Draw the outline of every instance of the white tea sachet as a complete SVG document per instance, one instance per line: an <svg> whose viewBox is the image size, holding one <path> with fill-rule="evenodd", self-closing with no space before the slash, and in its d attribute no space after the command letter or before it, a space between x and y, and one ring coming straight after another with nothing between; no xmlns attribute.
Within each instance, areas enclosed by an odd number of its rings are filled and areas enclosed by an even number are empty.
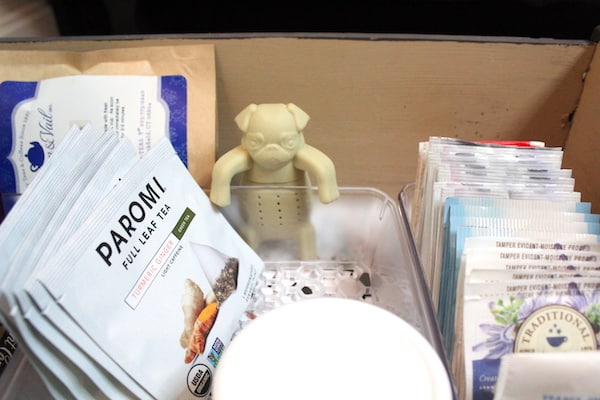
<svg viewBox="0 0 600 400"><path fill-rule="evenodd" d="M495 400L548 399L595 399L600 398L600 383L597 375L600 368L600 352L564 352L562 353L518 353L507 355L502 359L496 387Z"/></svg>
<svg viewBox="0 0 600 400"><path fill-rule="evenodd" d="M167 140L162 140L157 146L167 149L164 160L147 171L143 180L123 180L90 215L88 219L55 256L44 265L37 277L55 300L107 354L153 396L160 398L195 398L209 395L211 378L224 347L228 344L242 314L245 310L263 265L258 257L213 206L189 173ZM186 331L188 340L181 340Z"/></svg>

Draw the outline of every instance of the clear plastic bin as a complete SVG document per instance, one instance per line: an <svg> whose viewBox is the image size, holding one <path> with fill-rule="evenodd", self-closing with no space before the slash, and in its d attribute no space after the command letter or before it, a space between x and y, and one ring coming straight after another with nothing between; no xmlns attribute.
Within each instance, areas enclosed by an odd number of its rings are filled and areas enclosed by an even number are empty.
<svg viewBox="0 0 600 400"><path fill-rule="evenodd" d="M319 201L317 188L293 187L232 187L232 204L221 210L230 223L240 231L244 230L246 202L259 191L276 192L283 196L298 196L306 202L303 211L314 229L317 259L302 260L298 257L296 245L293 240L267 240L257 249L266 264L248 312L249 318L287 303L304 299L329 296L361 300L381 307L397 315L414 327L426 338L447 366L447 361L432 306L410 230L407 210L403 202L397 202L381 191L370 188L340 188L340 198L332 203L324 204ZM17 387L31 374L18 374L17 380L12 382ZM448 372L451 383L453 379Z"/></svg>
<svg viewBox="0 0 600 400"><path fill-rule="evenodd" d="M356 299L374 304L394 313L416 328L431 344L445 361L445 354L441 343L439 331L408 223L406 210L388 195L376 189L353 187L340 188L340 199L326 205L319 201L317 188L293 187L232 187L232 205L221 209L229 221L244 237L244 225L248 220L249 199L270 191L277 197L299 196L307 205L305 216L314 228L317 259L299 260L296 244L286 236L288 226L282 226L281 240L266 240L256 249L266 264L249 311L253 316L287 303L308 298L331 296Z"/></svg>

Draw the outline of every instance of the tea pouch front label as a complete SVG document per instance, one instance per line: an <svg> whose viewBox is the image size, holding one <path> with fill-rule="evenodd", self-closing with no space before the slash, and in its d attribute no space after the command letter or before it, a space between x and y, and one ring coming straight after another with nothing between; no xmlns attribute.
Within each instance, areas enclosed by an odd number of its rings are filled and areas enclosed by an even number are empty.
<svg viewBox="0 0 600 400"><path fill-rule="evenodd" d="M44 266L38 275L38 279L56 301L106 353L155 398L193 398L209 396L212 376L221 354L239 325L239 320L246 308L263 265L262 261L238 235L219 212L212 205L173 150L165 160L149 171L143 181L124 181L117 187L118 193L102 203L55 257ZM168 141L162 140L158 146L171 146Z"/></svg>
<svg viewBox="0 0 600 400"><path fill-rule="evenodd" d="M112 130L122 137L126 136L131 140L139 155L143 155L162 137L167 134L183 162L187 162L186 134L187 94L186 78L180 75L168 76L94 75L74 75L35 81L5 81L0 84L0 131L0 193L22 193L54 151L73 124L81 126L90 124L105 131Z"/></svg>
<svg viewBox="0 0 600 400"><path fill-rule="evenodd" d="M464 351L466 398L476 400L491 399L493 396L502 358L513 353L549 353L589 351L597 351L600 339L600 278L579 278L568 279L532 280L474 283L465 282L463 323L464 331Z"/></svg>

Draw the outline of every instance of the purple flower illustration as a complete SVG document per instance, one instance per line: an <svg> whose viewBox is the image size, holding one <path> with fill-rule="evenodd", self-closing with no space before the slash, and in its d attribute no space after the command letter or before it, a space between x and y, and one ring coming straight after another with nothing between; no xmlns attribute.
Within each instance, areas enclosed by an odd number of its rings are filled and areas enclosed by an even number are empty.
<svg viewBox="0 0 600 400"><path fill-rule="evenodd" d="M535 311L540 308L551 304L555 304L558 302L558 298L555 296L548 296L548 292L545 288L536 296L526 299L520 307L517 320L518 322L517 327L530 315Z"/></svg>
<svg viewBox="0 0 600 400"><path fill-rule="evenodd" d="M491 301L488 305L490 312L494 317L496 324L483 323L478 326L487 337L485 341L473 346L473 351L482 351L487 350L488 352L484 358L491 359L499 358L512 352L516 325L523 299L519 296L511 296L506 300L500 299L495 302Z"/></svg>
<svg viewBox="0 0 600 400"><path fill-rule="evenodd" d="M571 307L575 309L584 314L585 314L587 309L592 305L600 303L600 288L594 289L591 293L587 295L579 289L576 283L569 283L568 295L564 296L562 303Z"/></svg>
<svg viewBox="0 0 600 400"><path fill-rule="evenodd" d="M482 331L487 335L487 339L485 341L473 346L473 351L477 352L478 351L488 350L488 352L484 358L489 359L497 359L507 354L512 353L513 347L515 326L512 324L507 325L493 324L480 324L479 326Z"/></svg>
<svg viewBox="0 0 600 400"><path fill-rule="evenodd" d="M572 307L583 314L592 325L593 328L596 333L600 332L600 287L595 288L591 293L587 294L581 291L575 283L569 284L568 294L562 298L562 304ZM598 344L600 347L600 338L598 338Z"/></svg>

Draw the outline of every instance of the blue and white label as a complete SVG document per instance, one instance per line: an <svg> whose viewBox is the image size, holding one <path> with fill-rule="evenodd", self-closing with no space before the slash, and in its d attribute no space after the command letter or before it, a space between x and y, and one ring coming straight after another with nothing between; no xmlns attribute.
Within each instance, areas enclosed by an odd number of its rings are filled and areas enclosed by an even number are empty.
<svg viewBox="0 0 600 400"><path fill-rule="evenodd" d="M0 84L0 193L22 193L35 177L38 171L47 161L72 125L82 126L89 124L100 130L112 129L122 137L128 137L136 147L140 155L145 154L162 136L168 136L181 159L187 166L187 85L184 76L103 76L78 75L47 79L36 82L5 81Z"/></svg>

